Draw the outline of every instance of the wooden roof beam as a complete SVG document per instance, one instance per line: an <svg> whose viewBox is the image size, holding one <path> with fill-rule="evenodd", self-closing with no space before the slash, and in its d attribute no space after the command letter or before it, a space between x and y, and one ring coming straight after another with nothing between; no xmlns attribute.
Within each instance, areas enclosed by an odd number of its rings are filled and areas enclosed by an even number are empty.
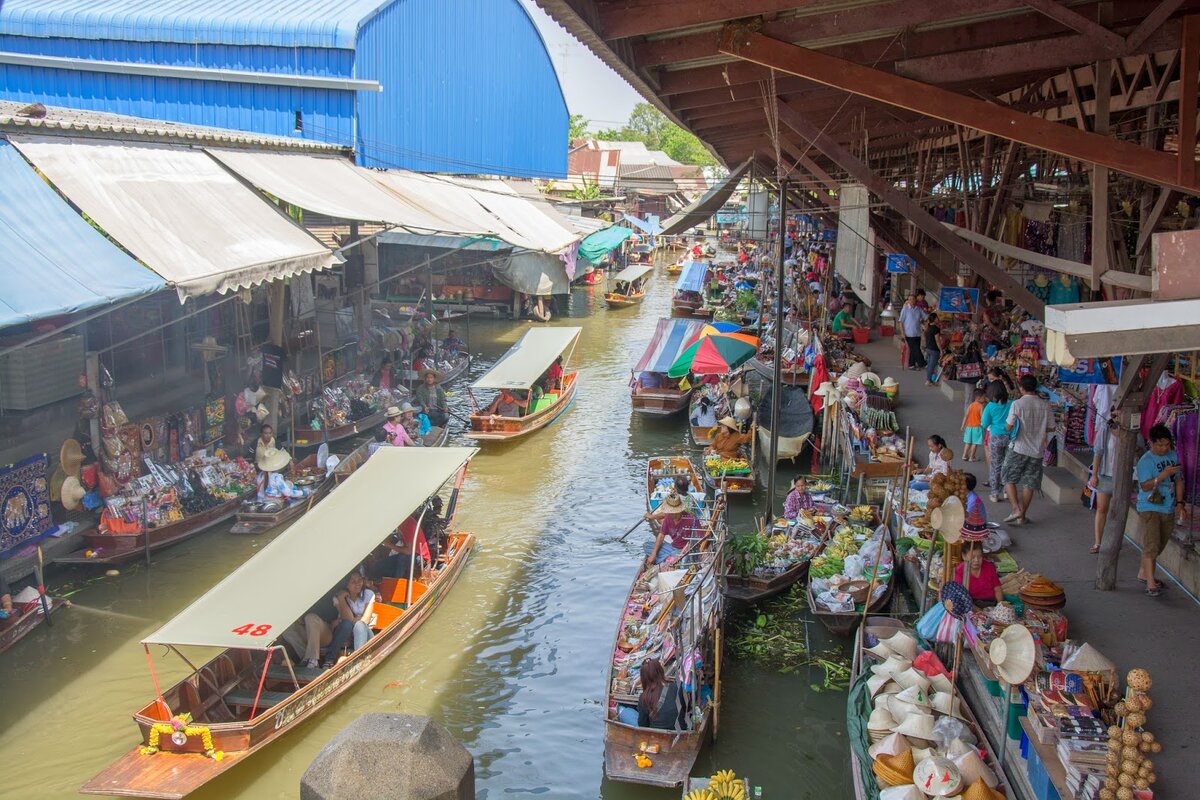
<svg viewBox="0 0 1200 800"><path fill-rule="evenodd" d="M642 0L612 0L597 5L599 20L598 30L605 41L666 32L675 29L707 25L794 9L799 0L708 0L702 3L695 0L661 0L655 3Z"/></svg>
<svg viewBox="0 0 1200 800"><path fill-rule="evenodd" d="M1083 34L1086 38L1110 51L1112 55L1116 55L1125 47L1125 39L1092 19L1053 0L1025 0L1025 4L1068 28Z"/></svg>
<svg viewBox="0 0 1200 800"><path fill-rule="evenodd" d="M1195 179L1180 181L1175 156L1106 136L1073 129L1000 106L832 57L756 33L748 33L731 26L726 28L721 47L723 53L802 77L887 104L1069 157L1119 171L1154 183L1172 186L1190 194L1200 193L1200 186Z"/></svg>

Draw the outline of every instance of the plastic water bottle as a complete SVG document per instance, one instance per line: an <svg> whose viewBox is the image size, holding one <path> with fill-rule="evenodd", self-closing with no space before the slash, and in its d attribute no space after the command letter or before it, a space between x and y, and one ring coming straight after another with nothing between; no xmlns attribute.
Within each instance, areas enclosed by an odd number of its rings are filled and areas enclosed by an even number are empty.
<svg viewBox="0 0 1200 800"><path fill-rule="evenodd" d="M763 792L761 786L755 785L753 788L753 797L757 800L761 800L763 797Z"/></svg>

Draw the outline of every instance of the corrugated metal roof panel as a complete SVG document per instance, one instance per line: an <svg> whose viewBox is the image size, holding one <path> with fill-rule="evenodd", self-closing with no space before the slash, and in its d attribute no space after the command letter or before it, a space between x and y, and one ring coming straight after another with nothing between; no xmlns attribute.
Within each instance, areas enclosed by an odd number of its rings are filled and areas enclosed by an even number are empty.
<svg viewBox="0 0 1200 800"><path fill-rule="evenodd" d="M161 41L354 49L357 28L385 4L385 0L7 0L0 5L0 33L43 38L53 37L137 41Z"/></svg>

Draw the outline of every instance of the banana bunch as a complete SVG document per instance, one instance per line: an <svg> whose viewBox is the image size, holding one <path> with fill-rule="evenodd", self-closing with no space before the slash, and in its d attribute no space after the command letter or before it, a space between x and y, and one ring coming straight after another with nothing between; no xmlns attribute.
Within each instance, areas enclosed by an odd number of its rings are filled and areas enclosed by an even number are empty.
<svg viewBox="0 0 1200 800"><path fill-rule="evenodd" d="M710 778L710 782L708 788L692 790L685 796L685 800L748 800L744 782L738 779L732 770L721 770Z"/></svg>
<svg viewBox="0 0 1200 800"><path fill-rule="evenodd" d="M874 518L874 512L872 507L868 505L857 506L851 511L850 518L852 521L865 522L871 522Z"/></svg>

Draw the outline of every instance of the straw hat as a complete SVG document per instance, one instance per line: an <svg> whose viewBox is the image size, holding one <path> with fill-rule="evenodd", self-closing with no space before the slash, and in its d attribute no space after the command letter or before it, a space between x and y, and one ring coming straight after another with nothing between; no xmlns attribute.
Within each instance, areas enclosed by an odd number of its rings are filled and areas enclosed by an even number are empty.
<svg viewBox="0 0 1200 800"><path fill-rule="evenodd" d="M936 741L934 731L935 718L930 714L924 711L915 711L908 714L892 732L901 734L911 739L918 739L931 742Z"/></svg>
<svg viewBox="0 0 1200 800"><path fill-rule="evenodd" d="M974 510L965 516L964 521L960 529L961 538L968 541L981 541L985 538L989 531L982 509L982 503L979 503Z"/></svg>
<svg viewBox="0 0 1200 800"><path fill-rule="evenodd" d="M292 457L287 451L272 447L262 449L257 455L256 462L258 469L264 472L278 472L283 470L290 462Z"/></svg>
<svg viewBox="0 0 1200 800"><path fill-rule="evenodd" d="M893 733L883 739L871 745L868 749L868 754L873 760L883 754L892 755L896 755L902 752L912 750L911 745L905 737L899 734Z"/></svg>
<svg viewBox="0 0 1200 800"><path fill-rule="evenodd" d="M881 385L881 380L879 375L873 372L863 372L859 377L859 379L862 384L878 387Z"/></svg>
<svg viewBox="0 0 1200 800"><path fill-rule="evenodd" d="M1006 627L999 637L994 640L989 647L989 657L999 677L1006 683L1018 686L1028 679L1033 670L1036 660L1034 637L1024 625L1013 624Z"/></svg>
<svg viewBox="0 0 1200 800"><path fill-rule="evenodd" d="M879 795L880 800L924 800L924 797L919 790L914 784L907 784L898 786L886 787L880 790Z"/></svg>
<svg viewBox="0 0 1200 800"><path fill-rule="evenodd" d="M1068 658L1062 662L1062 669L1080 672L1095 672L1116 671L1116 666L1091 645L1086 643Z"/></svg>
<svg viewBox="0 0 1200 800"><path fill-rule="evenodd" d="M883 676L892 677L911 668L911 661L908 660L898 655L890 655L882 664L876 665L871 667L871 671L877 676Z"/></svg>
<svg viewBox="0 0 1200 800"><path fill-rule="evenodd" d="M941 672L930 677L931 690L940 693L949 693L953 691L953 685L949 677Z"/></svg>
<svg viewBox="0 0 1200 800"><path fill-rule="evenodd" d="M76 439L73 438L65 440L60 449L60 463L62 467L63 474L68 477L78 476L84 458L80 444Z"/></svg>
<svg viewBox="0 0 1200 800"><path fill-rule="evenodd" d="M930 700L930 704L934 710L944 715L963 718L961 710L961 699L948 692L932 692L929 696Z"/></svg>
<svg viewBox="0 0 1200 800"><path fill-rule="evenodd" d="M63 482L60 494L61 503L67 510L73 510L79 507L86 493L78 477L74 475L70 475Z"/></svg>
<svg viewBox="0 0 1200 800"><path fill-rule="evenodd" d="M927 713L927 709L910 702L903 701L898 699L898 694L882 695L881 699L885 702L889 712L894 720L902 721L912 714L919 713ZM900 723L898 722L894 727L898 728Z"/></svg>
<svg viewBox="0 0 1200 800"><path fill-rule="evenodd" d="M872 767L876 775L885 783L891 786L910 784L913 780L914 761L912 755L911 748L895 755L881 754L874 760Z"/></svg>
<svg viewBox="0 0 1200 800"><path fill-rule="evenodd" d="M651 517L660 518L670 514L682 514L686 509L682 499L676 492L672 491L664 497L662 501L652 513Z"/></svg>
<svg viewBox="0 0 1200 800"><path fill-rule="evenodd" d="M867 727L869 737L872 742L877 742L887 737L891 733L891 728L895 726L895 721L888 710L882 707L878 707L873 710L868 720Z"/></svg>
<svg viewBox="0 0 1200 800"><path fill-rule="evenodd" d="M982 781L988 788L994 788L998 783L996 776L992 770L986 765L975 749L971 749L970 751L954 758L953 762L958 769L963 783L969 785Z"/></svg>
<svg viewBox="0 0 1200 800"><path fill-rule="evenodd" d="M899 654L906 659L911 660L917 656L918 652L918 644L916 639L908 630L899 630L888 638L881 640L881 644L883 644L894 652Z"/></svg>
<svg viewBox="0 0 1200 800"><path fill-rule="evenodd" d="M881 388L886 389L899 386L898 385L897 381L891 376L884 378Z"/></svg>
<svg viewBox="0 0 1200 800"><path fill-rule="evenodd" d="M836 393L836 389L833 383L829 381L826 381L821 383L819 387L814 391L814 395L824 397L828 395Z"/></svg>
<svg viewBox="0 0 1200 800"><path fill-rule="evenodd" d="M988 610L988 616L989 620L999 625L1007 625L1017 623L1017 616L1015 610L1012 605L1006 602L1000 602ZM1071 669L1071 667L1064 665L1064 668Z"/></svg>
<svg viewBox="0 0 1200 800"><path fill-rule="evenodd" d="M741 431L737 421L733 416L727 416L719 420L718 424L732 430L736 433L740 433Z"/></svg>
<svg viewBox="0 0 1200 800"><path fill-rule="evenodd" d="M422 381L427 375L431 374L435 376L435 380L440 380L443 374L438 370L427 366L418 371L418 376Z"/></svg>
<svg viewBox="0 0 1200 800"><path fill-rule="evenodd" d="M866 651L880 658L885 660L893 654L893 651L881 640L872 647L866 649Z"/></svg>
<svg viewBox="0 0 1200 800"><path fill-rule="evenodd" d="M386 410L385 417L390 420L390 419L399 418L403 413L399 407L395 406L389 406Z"/></svg>
<svg viewBox="0 0 1200 800"><path fill-rule="evenodd" d="M970 784L962 795L962 800L1004 800L1005 796L1002 792L996 790L988 787L984 780L980 779Z"/></svg>
<svg viewBox="0 0 1200 800"><path fill-rule="evenodd" d="M415 413L416 409L407 401L403 402L399 409L401 414L413 412Z"/></svg>
<svg viewBox="0 0 1200 800"><path fill-rule="evenodd" d="M911 667L903 672L896 674L893 678L897 683L906 688L913 686L917 686L923 691L927 691L930 687L930 681L924 674Z"/></svg>
<svg viewBox="0 0 1200 800"><path fill-rule="evenodd" d="M930 708L930 701L925 691L918 686L909 686L896 695L896 699L905 702L912 704L918 707L926 708Z"/></svg>
<svg viewBox="0 0 1200 800"><path fill-rule="evenodd" d="M859 361L851 365L843 374L849 378L859 378L868 371L865 363Z"/></svg>
<svg viewBox="0 0 1200 800"><path fill-rule="evenodd" d="M892 680L890 674L885 674L881 675L874 675L867 680L868 689L872 697L882 694L892 694L895 692L884 692L890 683L898 692L901 687Z"/></svg>
<svg viewBox="0 0 1200 800"><path fill-rule="evenodd" d="M930 523L943 537L947 544L953 544L961 539L961 531L965 518L965 510L959 498L955 496L947 497L941 506L930 511Z"/></svg>
<svg viewBox="0 0 1200 800"><path fill-rule="evenodd" d="M913 775L913 781L923 793L932 797L947 797L957 794L962 786L961 776L956 766L948 759L938 756L934 756L923 760L916 765Z"/></svg>

